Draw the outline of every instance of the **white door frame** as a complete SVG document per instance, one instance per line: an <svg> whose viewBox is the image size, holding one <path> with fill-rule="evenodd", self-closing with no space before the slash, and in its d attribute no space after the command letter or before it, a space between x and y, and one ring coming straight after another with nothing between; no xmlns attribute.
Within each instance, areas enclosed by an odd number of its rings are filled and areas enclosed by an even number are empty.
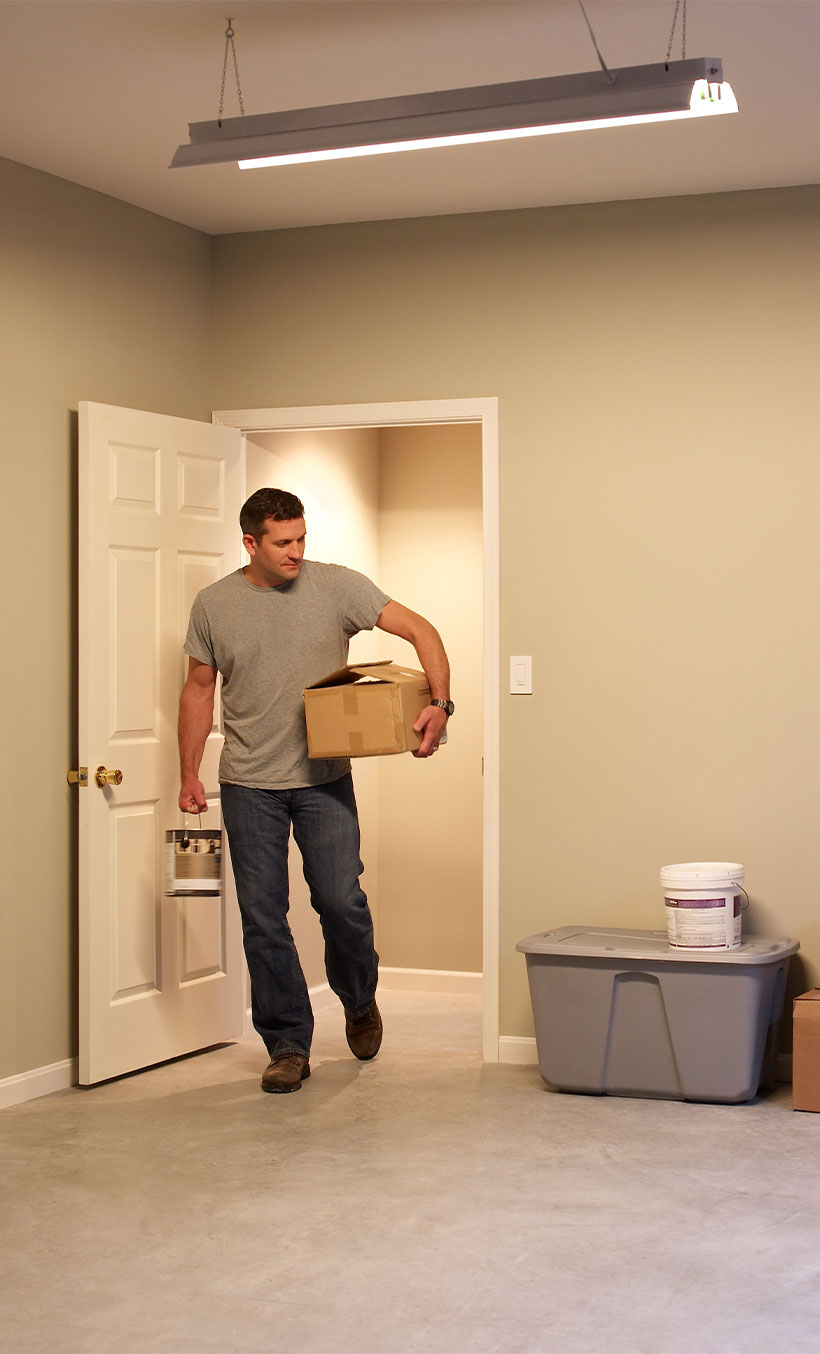
<svg viewBox="0 0 820 1354"><path fill-rule="evenodd" d="M483 538L484 769L483 786L483 1058L488 1062L499 1061L499 1005L500 747L500 638L498 443L498 399L493 397L344 405L220 410L212 414L213 422L241 429L242 433L280 431L426 425L457 423L480 423L482 432Z"/></svg>

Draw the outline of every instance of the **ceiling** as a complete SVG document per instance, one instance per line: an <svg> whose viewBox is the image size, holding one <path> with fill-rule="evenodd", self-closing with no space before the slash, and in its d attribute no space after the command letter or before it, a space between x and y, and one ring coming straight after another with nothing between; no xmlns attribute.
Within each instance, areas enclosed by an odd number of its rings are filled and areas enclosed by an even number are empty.
<svg viewBox="0 0 820 1354"><path fill-rule="evenodd" d="M228 12L232 19L246 114L597 69L597 58L576 0L0 0L0 154L213 234L344 222L820 183L820 0L688 0L687 56L719 56L740 104L740 115L705 123L676 123L250 172L232 165L168 170L171 154L187 137L187 123L217 117ZM675 0L584 0L603 56L609 67L658 62L666 57ZM240 113L230 62L224 116ZM679 19L672 56L681 56Z"/></svg>

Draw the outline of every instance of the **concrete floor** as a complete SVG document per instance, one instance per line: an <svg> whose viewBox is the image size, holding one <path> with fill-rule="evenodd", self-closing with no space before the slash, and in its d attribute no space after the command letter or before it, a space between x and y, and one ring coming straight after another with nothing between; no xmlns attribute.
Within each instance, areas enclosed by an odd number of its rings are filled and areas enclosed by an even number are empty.
<svg viewBox="0 0 820 1354"><path fill-rule="evenodd" d="M88 1090L71 1090L1 1112L3 1265L0 1347L4 1354L270 1354L645 1354L816 1354L820 1347L820 1116L793 1113L786 1086L747 1106L713 1106L548 1093L534 1067L481 1066L480 1004L475 998L383 993L386 1041L376 1062L360 1065L345 1049L340 1011L320 1013L310 1080L293 1096L266 1096L257 1087L265 1056L256 1038Z"/></svg>

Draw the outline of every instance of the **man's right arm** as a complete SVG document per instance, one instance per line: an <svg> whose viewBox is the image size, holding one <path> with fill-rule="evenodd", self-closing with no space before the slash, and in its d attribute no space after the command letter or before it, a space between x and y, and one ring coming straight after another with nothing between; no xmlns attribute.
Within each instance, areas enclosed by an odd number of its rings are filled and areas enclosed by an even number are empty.
<svg viewBox="0 0 820 1354"><path fill-rule="evenodd" d="M178 731L181 774L179 806L184 813L203 812L208 808L203 786L199 778L199 770L206 741L212 729L217 670L193 658L189 658L189 671L180 699Z"/></svg>

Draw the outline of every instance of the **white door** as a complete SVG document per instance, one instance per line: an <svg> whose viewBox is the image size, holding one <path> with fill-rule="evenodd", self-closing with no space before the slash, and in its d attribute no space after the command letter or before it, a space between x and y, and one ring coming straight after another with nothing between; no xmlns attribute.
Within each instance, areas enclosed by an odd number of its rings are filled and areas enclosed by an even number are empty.
<svg viewBox="0 0 820 1354"><path fill-rule="evenodd" d="M186 823L178 808L177 704L187 662L182 650L189 609L197 591L240 565L239 517L245 481L241 434L236 429L86 402L80 404L79 495L79 761L87 770L87 784L79 787L80 1084L90 1084L241 1035L244 1022L244 964L238 913L226 851L221 893L187 898L163 895L165 833ZM200 773L211 805L202 827L220 826L217 766L222 743L217 712ZM97 769L122 773L121 784L96 784Z"/></svg>

